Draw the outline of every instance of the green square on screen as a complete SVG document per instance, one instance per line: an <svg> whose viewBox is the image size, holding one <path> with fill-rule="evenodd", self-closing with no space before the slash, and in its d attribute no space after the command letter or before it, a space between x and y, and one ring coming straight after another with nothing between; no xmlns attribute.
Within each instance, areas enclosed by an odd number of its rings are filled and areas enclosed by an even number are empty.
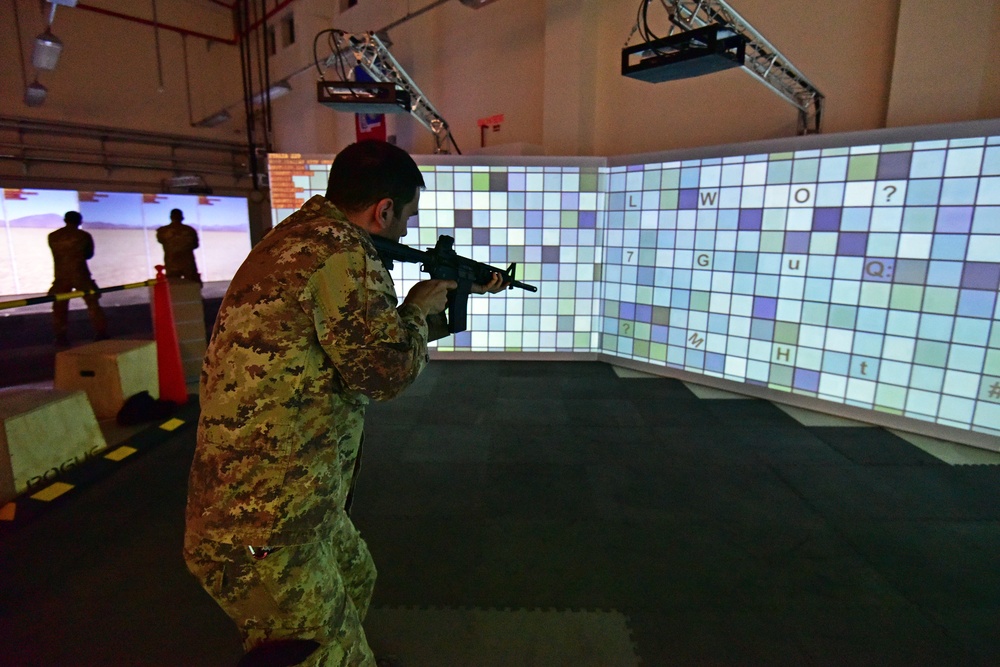
<svg viewBox="0 0 1000 667"><path fill-rule="evenodd" d="M769 385L777 385L777 388L784 388L786 389L791 387L794 368L790 366L771 364L770 370Z"/></svg>
<svg viewBox="0 0 1000 667"><path fill-rule="evenodd" d="M679 188L680 178L680 169L669 169L662 172L660 187L663 189L675 189Z"/></svg>
<svg viewBox="0 0 1000 667"><path fill-rule="evenodd" d="M848 181L870 180L875 180L877 170L878 158L878 154L868 154L866 155L855 155L850 157L849 162L847 178Z"/></svg>
<svg viewBox="0 0 1000 667"><path fill-rule="evenodd" d="M775 231L766 231L761 233L759 247L761 252L772 252L779 253L783 252L784 238L784 233Z"/></svg>
<svg viewBox="0 0 1000 667"><path fill-rule="evenodd" d="M920 311L924 288L922 286L896 285L892 289L890 303L890 307L894 309L916 311Z"/></svg>
<svg viewBox="0 0 1000 667"><path fill-rule="evenodd" d="M792 176L792 183L814 183L818 180L819 162L818 158L800 159L794 161Z"/></svg>
<svg viewBox="0 0 1000 667"><path fill-rule="evenodd" d="M929 286L925 288L925 293L923 307L923 311L932 313L952 315L956 312L959 290L954 288Z"/></svg>
<svg viewBox="0 0 1000 667"><path fill-rule="evenodd" d="M785 343L792 345L797 345L798 341L799 325L794 323L778 321L775 324L773 339L774 342Z"/></svg>
<svg viewBox="0 0 1000 667"><path fill-rule="evenodd" d="M678 190L662 190L660 196L660 209L678 209Z"/></svg>
<svg viewBox="0 0 1000 667"><path fill-rule="evenodd" d="M1000 376L1000 350L988 349L983 367L983 373L989 375Z"/></svg>
<svg viewBox="0 0 1000 667"><path fill-rule="evenodd" d="M833 327L845 329L854 329L857 315L857 307L838 304L831 305L828 324Z"/></svg>
<svg viewBox="0 0 1000 667"><path fill-rule="evenodd" d="M574 335L574 347L581 348L589 348L590 344L590 333L586 332L576 332Z"/></svg>
<svg viewBox="0 0 1000 667"><path fill-rule="evenodd" d="M828 317L829 305L823 303L807 301L803 303L802 314L802 323L822 326L826 326Z"/></svg>
<svg viewBox="0 0 1000 667"><path fill-rule="evenodd" d="M711 296L710 292L700 291L691 291L689 310L707 312L709 308L710 296Z"/></svg>
<svg viewBox="0 0 1000 667"><path fill-rule="evenodd" d="M633 346L633 355L640 357L647 358L649 357L649 342L644 340L637 340Z"/></svg>
<svg viewBox="0 0 1000 667"><path fill-rule="evenodd" d="M490 176L488 172L477 172L472 174L472 189L475 191L489 191Z"/></svg>
<svg viewBox="0 0 1000 667"><path fill-rule="evenodd" d="M885 408L884 411L897 413L901 412L905 405L906 392L906 388L899 386L879 383L877 388L875 397L876 409Z"/></svg>
<svg viewBox="0 0 1000 667"><path fill-rule="evenodd" d="M561 212L561 228L574 228L578 227L579 221L579 212L577 211L565 210Z"/></svg>
<svg viewBox="0 0 1000 667"><path fill-rule="evenodd" d="M949 347L947 343L937 341L921 340L917 341L914 353L914 363L939 368L944 368L947 362Z"/></svg>
<svg viewBox="0 0 1000 667"><path fill-rule="evenodd" d="M909 206L905 208L902 225L902 231L906 232L923 233L928 233L933 232L935 224L937 211L936 207L925 206L919 207Z"/></svg>
<svg viewBox="0 0 1000 667"><path fill-rule="evenodd" d="M860 298L859 302L861 306L883 308L888 307L891 293L891 286L887 283L866 282L862 284Z"/></svg>

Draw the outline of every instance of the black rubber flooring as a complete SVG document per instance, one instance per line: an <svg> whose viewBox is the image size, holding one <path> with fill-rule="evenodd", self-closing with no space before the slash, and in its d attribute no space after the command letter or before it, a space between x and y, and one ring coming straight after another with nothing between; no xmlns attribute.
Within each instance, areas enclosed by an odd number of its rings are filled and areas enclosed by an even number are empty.
<svg viewBox="0 0 1000 667"><path fill-rule="evenodd" d="M643 665L1000 665L1000 466L949 466L880 428L805 427L765 400L701 400L676 379L619 378L608 364L589 362L435 361L404 397L371 407L355 516L379 567L375 608L605 610L626 616L635 657ZM186 424L35 518L0 532L0 665L234 665L241 653L235 630L184 569L180 554L187 470L194 446L194 428Z"/></svg>

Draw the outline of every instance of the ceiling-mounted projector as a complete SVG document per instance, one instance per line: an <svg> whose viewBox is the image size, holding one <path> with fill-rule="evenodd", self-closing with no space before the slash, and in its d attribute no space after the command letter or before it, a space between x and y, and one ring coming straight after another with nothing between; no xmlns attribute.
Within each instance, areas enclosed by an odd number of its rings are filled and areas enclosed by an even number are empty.
<svg viewBox="0 0 1000 667"><path fill-rule="evenodd" d="M699 76L705 74L743 66L745 61L746 39L730 28L719 24L713 24L700 28L686 31L670 36L622 49L621 74L629 77L655 83Z"/></svg>

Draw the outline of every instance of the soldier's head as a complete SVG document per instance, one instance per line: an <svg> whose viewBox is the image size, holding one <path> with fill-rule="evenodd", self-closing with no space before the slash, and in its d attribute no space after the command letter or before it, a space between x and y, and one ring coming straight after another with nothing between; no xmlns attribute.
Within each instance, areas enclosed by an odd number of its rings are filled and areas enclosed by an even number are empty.
<svg viewBox="0 0 1000 667"><path fill-rule="evenodd" d="M338 154L332 164L326 198L350 217L374 206L374 216L385 230L384 235L398 238L405 234L406 219L415 213L420 188L424 187L424 180L416 164L407 152L385 141L367 140L349 145Z"/></svg>
<svg viewBox="0 0 1000 667"><path fill-rule="evenodd" d="M79 212L75 211L67 211L64 216L64 221L67 226L75 227L76 228L80 226L82 222L82 216Z"/></svg>
<svg viewBox="0 0 1000 667"><path fill-rule="evenodd" d="M176 208L171 210L170 214L170 218L171 222L176 223L181 223L184 219L183 212L179 209Z"/></svg>

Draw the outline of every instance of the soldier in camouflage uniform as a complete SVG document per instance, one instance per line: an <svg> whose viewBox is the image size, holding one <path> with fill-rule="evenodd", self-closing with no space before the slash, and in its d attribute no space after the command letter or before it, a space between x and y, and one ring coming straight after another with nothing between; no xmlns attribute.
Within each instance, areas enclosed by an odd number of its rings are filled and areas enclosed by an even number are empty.
<svg viewBox="0 0 1000 667"><path fill-rule="evenodd" d="M408 218L417 213L422 176L409 155L386 142L368 141L349 146L334 159L327 197L315 196L271 231L253 249L233 279L222 304L203 366L200 391L201 407L197 447L190 474L184 552L189 569L239 627L247 650L292 640L313 640L320 646L301 664L330 666L375 664L361 625L372 597L376 571L369 550L348 515L346 506L356 472L367 402L393 398L410 385L427 364L427 341L447 334L443 325L428 326L428 318L444 310L448 290L457 287L454 281L427 280L416 284L399 305L392 280L374 249L370 233L396 240L405 233ZM498 291L500 278L476 290Z"/></svg>
<svg viewBox="0 0 1000 667"><path fill-rule="evenodd" d="M52 252L54 267L54 281L48 293L51 296L77 291L92 292L83 296L96 340L108 338L106 319L99 302L100 295L95 291L99 288L91 276L87 263L94 255L94 244L92 236L79 228L82 223L82 215L76 211L69 211L64 216L65 226L48 234L48 244ZM68 317L69 301L56 299L53 303L53 322L56 341L57 345L68 345Z"/></svg>
<svg viewBox="0 0 1000 667"><path fill-rule="evenodd" d="M158 228L156 232L157 241L164 247L164 273L169 278L182 278L202 283L195 261L194 250L200 246L197 231L192 227L183 223L184 218L183 213L180 209L173 209L170 214L171 223Z"/></svg>

